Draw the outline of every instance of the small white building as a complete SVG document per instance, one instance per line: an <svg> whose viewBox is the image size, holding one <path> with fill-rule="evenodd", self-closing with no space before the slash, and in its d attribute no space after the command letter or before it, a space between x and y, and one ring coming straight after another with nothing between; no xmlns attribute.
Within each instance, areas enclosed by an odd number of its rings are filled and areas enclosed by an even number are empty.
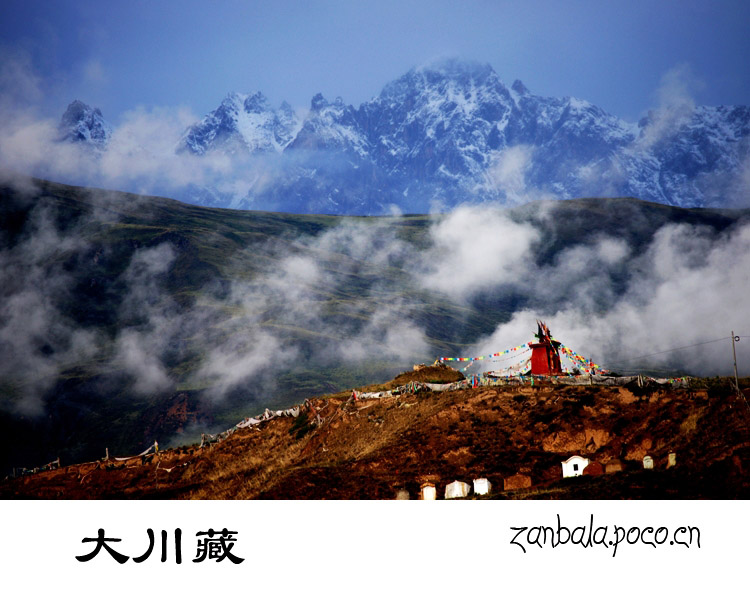
<svg viewBox="0 0 750 600"><path fill-rule="evenodd" d="M491 492L492 486L488 479L485 478L473 479L473 490L475 495L486 495Z"/></svg>
<svg viewBox="0 0 750 600"><path fill-rule="evenodd" d="M436 500L437 495L436 492L436 488L433 484L429 483L424 483L426 484L422 484L420 494L422 500Z"/></svg>
<svg viewBox="0 0 750 600"><path fill-rule="evenodd" d="M454 481L446 486L445 495L445 499L449 499L465 497L470 493L471 488L467 483L459 481Z"/></svg>
<svg viewBox="0 0 750 600"><path fill-rule="evenodd" d="M574 455L561 463L562 467L563 478L579 476L583 474L583 471L590 461L589 460L578 455Z"/></svg>
<svg viewBox="0 0 750 600"><path fill-rule="evenodd" d="M653 457L649 456L644 456L643 461L643 468L646 469L653 469L654 465Z"/></svg>

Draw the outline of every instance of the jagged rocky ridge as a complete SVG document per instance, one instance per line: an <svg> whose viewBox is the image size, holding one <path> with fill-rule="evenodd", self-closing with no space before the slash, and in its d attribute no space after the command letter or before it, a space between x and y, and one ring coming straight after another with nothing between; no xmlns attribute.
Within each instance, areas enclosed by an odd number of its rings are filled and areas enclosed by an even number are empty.
<svg viewBox="0 0 750 600"><path fill-rule="evenodd" d="M112 127L103 117L100 109L91 107L78 100L71 102L62 117L58 127L60 141L73 142L85 142L98 149L104 149L109 142L112 134Z"/></svg>
<svg viewBox="0 0 750 600"><path fill-rule="evenodd" d="M750 108L744 106L696 107L686 104L653 111L638 123L628 123L583 100L570 97L551 98L534 95L519 81L506 88L490 65L452 60L413 70L387 85L377 97L355 108L339 98L330 103L320 93L313 98L308 112L302 117L285 104L274 110L262 94L229 94L218 108L186 131L176 150L199 155L216 152L250 160L274 157L273 184L254 187L242 198L222 195L209 187L190 191L188 201L244 208L263 208L305 213L378 214L397 208L404 212L426 212L437 204L448 208L462 202L500 201L513 204L542 197L629 196L676 206L734 206L746 195L750 177Z"/></svg>
<svg viewBox="0 0 750 600"><path fill-rule="evenodd" d="M180 150L184 150L200 155L218 147L230 154L249 152L280 152L293 140L299 128L300 120L287 103L283 103L278 110L273 110L265 97L259 92L249 95L231 93L224 99L218 108L188 130L179 145Z"/></svg>

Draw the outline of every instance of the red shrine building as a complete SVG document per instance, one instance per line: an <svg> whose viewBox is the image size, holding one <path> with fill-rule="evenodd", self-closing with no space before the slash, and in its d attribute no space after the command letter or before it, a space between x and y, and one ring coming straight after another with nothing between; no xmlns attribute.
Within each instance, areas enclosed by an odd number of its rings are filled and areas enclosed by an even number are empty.
<svg viewBox="0 0 750 600"><path fill-rule="evenodd" d="M537 321L538 327L538 333L534 336L538 339L536 343L530 343L529 346L532 350L531 365L531 375L540 375L544 376L555 375L562 375L563 373L560 360L559 351L560 342L553 340L549 329L543 322Z"/></svg>

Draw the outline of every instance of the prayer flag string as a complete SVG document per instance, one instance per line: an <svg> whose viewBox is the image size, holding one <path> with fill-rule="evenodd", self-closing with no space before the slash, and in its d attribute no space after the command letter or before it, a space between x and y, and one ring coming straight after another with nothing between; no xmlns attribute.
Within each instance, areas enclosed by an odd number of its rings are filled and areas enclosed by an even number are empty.
<svg viewBox="0 0 750 600"><path fill-rule="evenodd" d="M448 362L471 362L485 360L498 357L515 352L528 349L530 342L511 348L507 349L501 352L497 352L492 354L474 357L439 357L437 361Z"/></svg>
<svg viewBox="0 0 750 600"><path fill-rule="evenodd" d="M552 340L560 344L559 345L560 351L572 361L577 367L586 372L590 372L596 370L603 374L609 372L608 370L604 369L598 364L594 363L592 359L588 359L570 349L557 340Z"/></svg>
<svg viewBox="0 0 750 600"><path fill-rule="evenodd" d="M465 362L470 363L461 369L463 371L468 370L474 362L496 358L516 352L529 350L532 342L529 342L498 352L491 354L473 357L439 357L436 362ZM610 372L599 365L570 349L557 340L552 340L559 344L560 351L573 362L573 364L584 372L591 373L595 370L602 374Z"/></svg>

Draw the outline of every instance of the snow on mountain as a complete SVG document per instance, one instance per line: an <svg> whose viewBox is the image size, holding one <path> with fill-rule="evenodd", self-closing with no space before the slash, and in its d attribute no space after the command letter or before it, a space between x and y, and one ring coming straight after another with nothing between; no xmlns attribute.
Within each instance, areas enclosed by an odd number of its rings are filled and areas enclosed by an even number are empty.
<svg viewBox="0 0 750 600"><path fill-rule="evenodd" d="M67 108L61 119L58 128L60 141L81 142L86 143L100 150L106 147L112 134L112 128L104 119L101 112L98 108L93 108L78 100L74 100Z"/></svg>
<svg viewBox="0 0 750 600"><path fill-rule="evenodd" d="M272 109L268 101L262 93L257 92L248 95L230 92L218 108L210 113L198 123L189 128L180 141L177 149L190 151L201 156L214 149L231 155L260 152L273 152L280 153L296 136L302 121L285 101L277 110Z"/></svg>
<svg viewBox="0 0 750 600"><path fill-rule="evenodd" d="M383 178L380 169L372 160L372 147L361 125L357 110L337 98L331 103L320 94L316 94L311 101L310 109L296 137L284 150L284 176L275 180L274 185L248 195L248 205L265 207L293 212L341 214L375 214L384 212L387 199L391 193L387 182L384 187L377 183Z"/></svg>
<svg viewBox="0 0 750 600"><path fill-rule="evenodd" d="M228 206L310 212L373 214L388 212L394 204L404 212L424 212L436 203L448 208L462 202L497 201L515 203L541 197L628 196L679 206L728 206L747 196L750 185L750 107L696 107L688 104L656 110L637 123L627 123L587 101L571 97L559 98L534 95L520 80L506 88L490 65L452 59L413 69L384 87L379 95L355 108L339 98L330 103L320 93L313 98L308 113L302 118L286 104L274 110L262 94L229 94L216 109L186 131L177 148L200 156L213 151L240 157L278 156L271 186L266 176L262 189L250 189L246 197L226 201ZM191 200L198 202L221 197L206 189Z"/></svg>
<svg viewBox="0 0 750 600"><path fill-rule="evenodd" d="M747 197L750 171L750 107L742 106L697 107L652 112L639 123L639 138L622 153L627 169L627 189L634 195L658 202L683 206L719 206L732 205L741 195Z"/></svg>
<svg viewBox="0 0 750 600"><path fill-rule="evenodd" d="M364 104L360 110L363 127L372 142L376 159L390 174L414 181L434 179L449 183L459 178L478 176L488 165L490 152L505 144L504 131L513 107L513 102L509 92L488 65L446 61L433 68L413 69L402 77L386 86L378 97Z"/></svg>
<svg viewBox="0 0 750 600"><path fill-rule="evenodd" d="M348 153L360 157L367 157L370 153L369 143L361 130L355 109L349 105L345 105L340 97L336 98L333 103L328 102L321 94L317 94L312 98L310 110L294 141L288 147L289 151L300 150L329 150Z"/></svg>

